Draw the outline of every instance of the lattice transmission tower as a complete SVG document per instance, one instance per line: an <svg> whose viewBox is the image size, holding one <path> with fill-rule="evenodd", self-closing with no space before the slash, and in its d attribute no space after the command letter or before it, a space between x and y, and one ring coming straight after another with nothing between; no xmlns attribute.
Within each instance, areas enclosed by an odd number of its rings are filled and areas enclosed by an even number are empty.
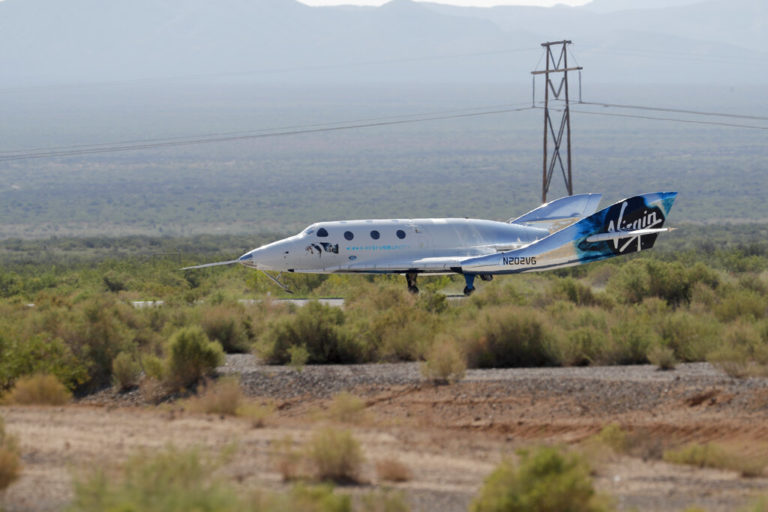
<svg viewBox="0 0 768 512"><path fill-rule="evenodd" d="M546 65L544 70L537 70L532 72L534 89L534 106L535 104L535 81L536 75L545 75L543 154L542 191L542 202L545 203L556 166L561 170L568 195L573 195L570 120L568 71L582 71L582 66L568 67L568 59L567 46L573 42L566 40L554 42L541 43L546 52ZM554 110L550 108L551 102L559 100L564 94L564 105L559 123L553 122L552 111L560 111L560 106ZM566 163L564 163L561 154L564 137L565 139ZM548 146L548 141L550 134L553 142L551 153ZM555 85L557 81L556 76L560 78L559 83Z"/></svg>

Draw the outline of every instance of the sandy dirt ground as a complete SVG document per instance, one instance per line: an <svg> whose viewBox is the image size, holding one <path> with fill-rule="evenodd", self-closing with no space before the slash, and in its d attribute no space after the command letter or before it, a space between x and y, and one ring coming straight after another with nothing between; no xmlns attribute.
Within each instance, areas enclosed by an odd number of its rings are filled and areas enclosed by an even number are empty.
<svg viewBox="0 0 768 512"><path fill-rule="evenodd" d="M325 412L334 394L344 388L366 399L364 417L356 423L336 426L351 429L364 450L363 485L343 487L340 492L363 493L381 485L374 466L381 459L396 459L411 469L411 480L386 486L402 490L414 511L439 510L449 512L466 510L487 476L503 458L513 455L516 449L542 443L560 443L576 449L609 422L617 422L632 435L631 455L593 454L596 488L614 498L619 510L678 511L695 504L711 511L735 511L768 490L768 478L744 478L734 472L674 465L659 460L662 449L691 441L714 441L768 452L768 384L758 379L737 380L726 378L708 365L683 365L673 372L658 372L651 367L491 370L471 370L460 384L437 386L421 382L416 365L370 365L363 367L311 367L300 371L262 367L247 361L230 361L222 373L241 373L243 390L256 400L273 402L277 407L263 428L256 428L246 419L183 412L174 403L157 406L143 405L135 394L117 395L109 391L65 407L0 407L8 431L19 436L24 464L23 476L0 497L0 508L6 511L61 511L73 497L73 478L93 468L113 469L138 450L152 450L169 445L194 446L216 455L234 443L234 456L220 471L244 488L286 488L273 460L282 440L289 436L298 446L329 421Z"/></svg>

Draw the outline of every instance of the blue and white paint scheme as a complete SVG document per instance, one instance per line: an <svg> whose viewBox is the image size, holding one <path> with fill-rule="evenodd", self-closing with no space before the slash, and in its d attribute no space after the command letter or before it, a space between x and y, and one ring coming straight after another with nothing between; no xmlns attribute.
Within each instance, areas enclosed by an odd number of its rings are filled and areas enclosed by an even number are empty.
<svg viewBox="0 0 768 512"><path fill-rule="evenodd" d="M463 274L466 280L465 295L473 293L475 277L490 281L495 275L549 270L588 263L652 248L659 233L669 230L663 227L676 196L677 192L657 192L630 197L596 212L601 196L597 194L584 194L564 197L543 205L520 217L503 222L488 220L457 218L362 220L320 222L311 225L299 234L252 250L235 260L196 266L188 269L237 263L265 272L275 283L285 288L278 278L266 272L396 274L405 274L409 291L418 292L416 283L418 274Z"/></svg>

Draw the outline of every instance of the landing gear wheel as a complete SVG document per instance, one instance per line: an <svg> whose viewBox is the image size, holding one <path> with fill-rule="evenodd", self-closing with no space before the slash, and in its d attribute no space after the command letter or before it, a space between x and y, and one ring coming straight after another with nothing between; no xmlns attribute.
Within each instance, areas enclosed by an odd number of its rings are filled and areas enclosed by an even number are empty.
<svg viewBox="0 0 768 512"><path fill-rule="evenodd" d="M466 285L463 291L465 296L469 296L475 291L474 284L475 274L464 274L465 280Z"/></svg>
<svg viewBox="0 0 768 512"><path fill-rule="evenodd" d="M417 273L413 272L406 273L407 287L408 291L413 294L418 294L419 290L417 286Z"/></svg>

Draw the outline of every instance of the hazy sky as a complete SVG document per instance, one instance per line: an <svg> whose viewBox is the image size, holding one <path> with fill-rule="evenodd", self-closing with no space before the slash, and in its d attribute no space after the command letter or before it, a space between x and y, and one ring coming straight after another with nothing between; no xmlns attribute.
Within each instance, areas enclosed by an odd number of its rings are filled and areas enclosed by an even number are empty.
<svg viewBox="0 0 768 512"><path fill-rule="evenodd" d="M557 4L561 4L574 6L588 3L592 0L421 0L424 1L431 1L435 3L480 7L488 7L498 5L521 5L550 6ZM385 3L389 0L298 0L303 3L314 6L333 5L380 5Z"/></svg>

